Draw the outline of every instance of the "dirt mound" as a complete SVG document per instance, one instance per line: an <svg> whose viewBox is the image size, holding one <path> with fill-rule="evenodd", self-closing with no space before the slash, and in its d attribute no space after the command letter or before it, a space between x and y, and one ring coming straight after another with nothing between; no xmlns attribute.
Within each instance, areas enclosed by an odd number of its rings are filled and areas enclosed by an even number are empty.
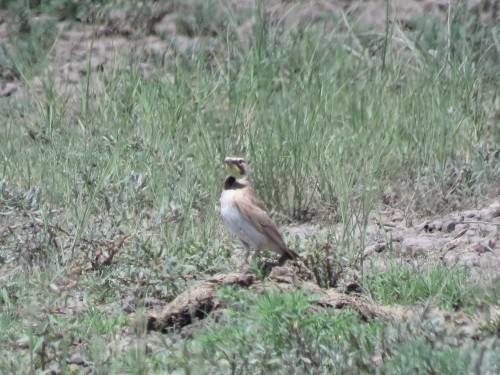
<svg viewBox="0 0 500 375"><path fill-rule="evenodd" d="M338 309L349 307L358 311L362 319L366 320L376 317L403 317L400 307L378 306L361 297L344 295L333 290L321 289L312 279L312 274L300 264L296 263L292 265L273 268L265 279L261 280L255 275L245 272L236 272L216 275L203 282L192 287L177 297L162 310L157 313L152 313L148 318L148 330L167 331L174 329L181 329L192 324L198 319L203 319L209 314L224 309L224 305L217 298L217 291L224 286L235 285L256 293L260 293L269 290L278 290L282 292L290 292L299 289L314 297L315 301L311 308L320 307Z"/></svg>

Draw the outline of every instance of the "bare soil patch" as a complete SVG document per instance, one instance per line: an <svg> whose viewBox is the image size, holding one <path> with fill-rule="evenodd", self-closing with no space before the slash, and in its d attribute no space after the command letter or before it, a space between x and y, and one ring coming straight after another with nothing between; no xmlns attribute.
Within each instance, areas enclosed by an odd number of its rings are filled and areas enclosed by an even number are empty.
<svg viewBox="0 0 500 375"><path fill-rule="evenodd" d="M411 258L423 256L430 262L441 261L448 267L463 267L472 273L487 274L495 278L500 278L500 204L496 202L482 209L457 211L440 217L426 218L417 220L410 218L403 210L388 208L377 213L372 213L366 231L364 254L365 258L379 260L382 267L385 251L393 250L403 256ZM342 225L336 225L328 230L317 225L309 224L287 227L289 236L297 236L304 240L314 235L325 240L329 231L333 231L336 235L340 237L344 229ZM358 239L361 233L357 233Z"/></svg>

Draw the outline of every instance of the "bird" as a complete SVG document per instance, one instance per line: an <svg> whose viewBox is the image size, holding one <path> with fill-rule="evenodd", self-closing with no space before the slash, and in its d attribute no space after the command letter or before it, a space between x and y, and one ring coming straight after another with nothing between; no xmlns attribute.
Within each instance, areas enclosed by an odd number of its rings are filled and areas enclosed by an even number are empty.
<svg viewBox="0 0 500 375"><path fill-rule="evenodd" d="M245 264L247 264L250 251L253 247L255 251L252 256L252 260L256 259L262 250L271 250L281 255L280 261L283 262L289 259L298 259L301 257L286 245L278 229L272 220L267 210L263 201L258 198L253 189L250 180L250 172L245 159L238 157L226 157L224 161L227 174L220 199L221 216L228 229L239 238L246 251L245 258Z"/></svg>

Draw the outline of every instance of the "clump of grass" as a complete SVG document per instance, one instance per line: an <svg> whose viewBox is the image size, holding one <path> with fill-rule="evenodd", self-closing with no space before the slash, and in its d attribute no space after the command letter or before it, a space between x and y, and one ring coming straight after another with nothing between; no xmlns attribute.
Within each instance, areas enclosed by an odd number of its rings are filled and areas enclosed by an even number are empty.
<svg viewBox="0 0 500 375"><path fill-rule="evenodd" d="M282 294L278 292L265 293L256 298L245 293L245 302L241 302L241 294L230 290L221 297L228 304L233 306L222 324L208 324L194 342L184 347L183 352L171 351L172 371L182 362L191 371L217 371L268 371L275 373L286 373L292 369L308 372L312 367L320 372L337 368L336 363L340 363L340 357L354 356L360 359L355 350L341 352L347 339L346 332L356 321L356 317L346 312L334 317L322 311L310 313L310 298L299 292L291 294ZM373 334L367 325L360 336L360 341ZM184 361L189 357L193 358L188 362Z"/></svg>
<svg viewBox="0 0 500 375"><path fill-rule="evenodd" d="M50 53L60 34L55 21L49 17L36 17L34 13L29 9L22 6L13 6L11 11L15 20L9 27L8 39L0 42L0 70L10 72L10 74L3 73L4 76L12 75L12 78L23 79L31 79L34 73L38 73L42 71L48 58Z"/></svg>
<svg viewBox="0 0 500 375"><path fill-rule="evenodd" d="M365 288L372 297L383 304L399 304L406 305L429 304L450 310L456 310L461 308L474 306L478 302L477 297L478 290L477 285L469 279L467 272L463 270L450 270L440 265L433 267L421 269L416 269L408 265L393 265L390 269L382 272L373 270L373 275L369 275L365 281Z"/></svg>
<svg viewBox="0 0 500 375"><path fill-rule="evenodd" d="M346 309L336 313L318 308L311 310L311 298L299 291L289 294L270 292L255 296L229 288L221 292L220 298L228 307L226 313L215 321L208 321L190 342L170 340L160 352L168 353L163 363L171 371L181 368L185 371L208 373L215 371L231 372L269 372L281 374L297 372L311 373L366 372L397 373L415 370L418 363L424 368L442 373L457 373L466 372L473 368L491 369L495 355L493 350L487 350L483 359L472 356L469 349L472 341L458 345L451 344L455 332L446 328L444 318L423 316L418 320L409 320L405 323L377 321L364 322L358 318L355 312ZM435 345L436 341L448 344Z"/></svg>
<svg viewBox="0 0 500 375"><path fill-rule="evenodd" d="M176 25L176 30L181 34L193 37L194 36L209 36L214 37L226 30L230 19L229 12L222 11L214 2L208 1L190 1L185 3L177 12L175 23Z"/></svg>

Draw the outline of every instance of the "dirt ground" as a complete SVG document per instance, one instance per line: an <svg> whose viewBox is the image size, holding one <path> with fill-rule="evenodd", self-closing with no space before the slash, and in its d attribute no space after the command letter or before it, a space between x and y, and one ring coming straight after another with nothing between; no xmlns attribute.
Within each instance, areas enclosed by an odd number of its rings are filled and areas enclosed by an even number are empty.
<svg viewBox="0 0 500 375"><path fill-rule="evenodd" d="M468 210L451 213L443 216L418 220L413 223L406 221L404 211L389 208L370 215L370 223L367 227L366 244L364 251L365 259L373 260L383 267L384 258L384 252L391 250L408 259L413 259L423 256L428 260L440 260L448 267L462 267L466 269L472 274L487 274L493 278L500 279L500 203L494 203L488 207L478 210ZM304 239L312 232L317 236L326 238L326 231L310 224L287 228L290 236L296 235ZM340 225L331 229L340 237L344 228Z"/></svg>

